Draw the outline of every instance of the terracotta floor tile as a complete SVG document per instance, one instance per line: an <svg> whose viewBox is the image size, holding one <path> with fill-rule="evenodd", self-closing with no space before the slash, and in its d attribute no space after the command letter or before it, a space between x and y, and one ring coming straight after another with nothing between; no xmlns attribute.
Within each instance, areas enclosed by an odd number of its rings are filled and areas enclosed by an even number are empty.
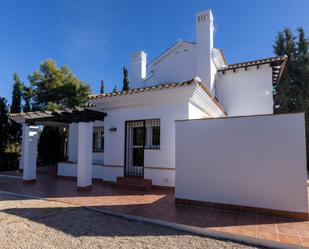
<svg viewBox="0 0 309 249"><path fill-rule="evenodd" d="M298 237L298 233L297 231L296 226L295 224L291 222L292 223L282 223L276 224L277 229L279 233L282 233L292 235L297 235Z"/></svg>
<svg viewBox="0 0 309 249"><path fill-rule="evenodd" d="M309 247L309 238L303 238L301 237L302 246Z"/></svg>
<svg viewBox="0 0 309 249"><path fill-rule="evenodd" d="M267 240L275 241L279 241L278 233L275 232L261 231L258 230L257 233L257 238Z"/></svg>
<svg viewBox="0 0 309 249"><path fill-rule="evenodd" d="M309 246L309 222L302 221L296 222L291 219L284 219L267 215L257 215L253 213L241 211L211 209L204 207L196 207L184 205L175 205L174 191L158 190L154 190L145 192L121 189L112 186L101 181L93 181L93 185L91 190L86 192L80 192L76 190L76 179L65 179L46 174L38 174L37 182L33 185L23 185L21 180L11 179L9 180L0 178L0 190L47 198L56 201L74 204L80 206L88 206L110 211L157 219L184 224L201 228L253 237L257 237L261 239L277 241L279 239L285 243L290 243L299 245L302 241L303 245Z"/></svg>
<svg viewBox="0 0 309 249"><path fill-rule="evenodd" d="M299 234L302 238L308 238L309 240L309 224L306 222L299 222L297 223L296 224L296 228Z"/></svg>
<svg viewBox="0 0 309 249"><path fill-rule="evenodd" d="M257 227L257 231L261 233L276 233L278 232L276 227L275 224L258 224Z"/></svg>
<svg viewBox="0 0 309 249"><path fill-rule="evenodd" d="M279 233L279 241L284 243L291 244L301 245L302 244L299 236L294 235L282 234Z"/></svg>

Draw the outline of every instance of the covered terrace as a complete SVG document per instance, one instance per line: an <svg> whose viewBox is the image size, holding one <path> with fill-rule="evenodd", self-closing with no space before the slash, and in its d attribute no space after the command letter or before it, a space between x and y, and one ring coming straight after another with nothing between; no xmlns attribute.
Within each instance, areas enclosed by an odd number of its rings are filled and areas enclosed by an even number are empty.
<svg viewBox="0 0 309 249"><path fill-rule="evenodd" d="M106 113L97 111L90 107L76 107L72 108L66 108L62 110L44 111L38 111L32 112L11 114L9 118L18 123L22 124L22 153L20 163L23 169L23 182L36 182L37 148L39 133L39 126L45 126L64 127L68 128L73 124L77 126L78 130L77 147L78 147L77 170L77 188L80 189L91 188L92 184L92 144L93 122L98 121L103 121Z"/></svg>

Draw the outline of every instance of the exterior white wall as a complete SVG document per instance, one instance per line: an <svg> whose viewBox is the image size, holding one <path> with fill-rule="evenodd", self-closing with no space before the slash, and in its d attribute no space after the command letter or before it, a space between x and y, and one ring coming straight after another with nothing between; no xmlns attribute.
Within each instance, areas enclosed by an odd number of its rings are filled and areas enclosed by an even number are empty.
<svg viewBox="0 0 309 249"><path fill-rule="evenodd" d="M73 123L69 125L68 146L68 160L71 162L77 162L78 150L78 125L77 123ZM104 153L98 152L93 152L92 155L93 159L93 163L97 163L102 164L104 163ZM97 122L93 122L93 127L99 127L104 126L104 122L102 121L95 121Z"/></svg>
<svg viewBox="0 0 309 249"><path fill-rule="evenodd" d="M154 184L165 186L174 186L174 172L171 173L166 170L154 169L153 168L175 168L175 120L180 119L188 118L188 103L185 101L174 103L156 104L144 106L137 106L133 108L121 108L106 110L107 116L104 121L105 125L105 143L104 164L108 166L109 173L104 175L104 180L115 181L117 176L123 176L124 157L125 125L125 121L148 119L160 119L161 131L160 129L161 140L160 149L156 150L145 150L145 178L148 177L153 180ZM146 168L148 167L152 167L152 171L157 171L158 173L154 174L150 177ZM117 128L117 132L111 132L109 128Z"/></svg>
<svg viewBox="0 0 309 249"><path fill-rule="evenodd" d="M77 163L73 163L61 162L62 163L58 163L57 174L60 176L64 176L77 177ZM93 164L92 167L92 178L97 179L103 179L103 165L95 164Z"/></svg>
<svg viewBox="0 0 309 249"><path fill-rule="evenodd" d="M68 160L72 162L77 162L78 141L78 125L77 123L73 123L69 125L68 140Z"/></svg>
<svg viewBox="0 0 309 249"><path fill-rule="evenodd" d="M306 156L304 114L290 114L288 115L271 115L261 116L183 121L176 121L176 198L249 206L299 212L308 212Z"/></svg>
<svg viewBox="0 0 309 249"><path fill-rule="evenodd" d="M247 68L247 72L245 69L238 69L234 74L233 70L226 71L225 74L221 73L217 73L216 86L216 95L222 105L229 116L257 115L260 114L273 114L273 106L272 83L272 69L269 65L265 65L258 68L253 66Z"/></svg>
<svg viewBox="0 0 309 249"><path fill-rule="evenodd" d="M104 153L102 152L93 152L93 163L104 164Z"/></svg>
<svg viewBox="0 0 309 249"><path fill-rule="evenodd" d="M198 107L194 104L193 103L189 103L188 105L188 109L189 119L197 119L209 117L209 116L205 111Z"/></svg>
<svg viewBox="0 0 309 249"><path fill-rule="evenodd" d="M180 43L179 45L163 58L159 61L149 66L148 71L150 75L152 70L152 77L151 77L145 81L143 86L148 86L166 83L180 82L193 79L196 75L196 49L195 45L191 44Z"/></svg>

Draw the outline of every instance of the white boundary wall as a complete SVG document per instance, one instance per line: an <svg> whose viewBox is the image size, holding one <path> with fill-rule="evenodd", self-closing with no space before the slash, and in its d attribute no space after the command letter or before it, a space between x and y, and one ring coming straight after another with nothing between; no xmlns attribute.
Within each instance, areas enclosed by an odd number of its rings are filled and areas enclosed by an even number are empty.
<svg viewBox="0 0 309 249"><path fill-rule="evenodd" d="M212 119L176 121L176 198L265 208L299 212L308 212L307 178L306 161L305 127L304 114L288 114L284 115L270 115Z"/></svg>

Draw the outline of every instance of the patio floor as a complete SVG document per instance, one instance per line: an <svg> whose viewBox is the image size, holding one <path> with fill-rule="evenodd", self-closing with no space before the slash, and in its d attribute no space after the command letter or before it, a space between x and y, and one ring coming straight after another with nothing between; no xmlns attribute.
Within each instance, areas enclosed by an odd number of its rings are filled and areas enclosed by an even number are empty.
<svg viewBox="0 0 309 249"><path fill-rule="evenodd" d="M73 204L79 206L94 207L105 210L167 221L177 223L198 227L202 229L208 229L273 241L296 245L309 246L309 221L302 221L293 219L242 212L209 209L198 207L179 205L175 205L174 200L174 192L165 190L155 190L148 192L118 189L110 184L103 183L100 181L94 181L92 189L86 192L78 192L76 189L76 180L71 178L60 178L54 175L39 172L36 184L23 184L20 179L16 179L4 177L0 177L0 190L40 197L60 202Z"/></svg>

